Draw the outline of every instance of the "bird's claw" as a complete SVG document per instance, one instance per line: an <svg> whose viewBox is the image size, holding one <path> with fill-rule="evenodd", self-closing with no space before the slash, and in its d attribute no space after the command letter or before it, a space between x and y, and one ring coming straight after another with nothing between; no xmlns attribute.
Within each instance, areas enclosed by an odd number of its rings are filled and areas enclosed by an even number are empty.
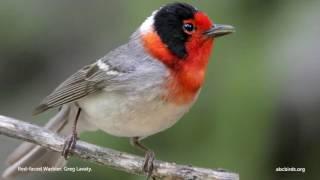
<svg viewBox="0 0 320 180"><path fill-rule="evenodd" d="M66 141L65 141L62 153L62 156L66 159L67 159L71 152L70 152L74 147L76 143L77 139L78 141L77 133L73 133L68 137L67 137Z"/></svg>
<svg viewBox="0 0 320 180"><path fill-rule="evenodd" d="M147 180L149 180L152 175L153 169L154 169L154 165L153 163L155 159L155 153L152 151L148 150L145 155L145 159L143 167L144 172L147 173Z"/></svg>

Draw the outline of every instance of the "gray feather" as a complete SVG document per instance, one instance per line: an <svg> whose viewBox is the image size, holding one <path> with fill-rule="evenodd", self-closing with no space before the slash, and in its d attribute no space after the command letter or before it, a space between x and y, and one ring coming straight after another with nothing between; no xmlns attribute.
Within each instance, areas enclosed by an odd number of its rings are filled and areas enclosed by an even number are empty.
<svg viewBox="0 0 320 180"><path fill-rule="evenodd" d="M58 107L65 104L72 102L99 90L104 87L98 85L102 82L114 77L109 75L105 72L100 69L99 68L96 63L85 67L80 70L71 76L55 89L51 94L46 97L38 107L36 107L33 113L35 115L54 107Z"/></svg>
<svg viewBox="0 0 320 180"><path fill-rule="evenodd" d="M100 59L95 63L84 67L71 76L55 89L50 95L46 97L38 107L34 110L34 114L38 114L51 108L60 106L72 102L76 101L88 95L103 89L107 91L119 91L129 93L133 93L151 87L159 87L168 74L164 65L150 56L146 52L140 41L139 36L137 32L132 35L131 39L128 43L121 46L112 51ZM107 70L99 67L98 63L99 61L109 68Z"/></svg>

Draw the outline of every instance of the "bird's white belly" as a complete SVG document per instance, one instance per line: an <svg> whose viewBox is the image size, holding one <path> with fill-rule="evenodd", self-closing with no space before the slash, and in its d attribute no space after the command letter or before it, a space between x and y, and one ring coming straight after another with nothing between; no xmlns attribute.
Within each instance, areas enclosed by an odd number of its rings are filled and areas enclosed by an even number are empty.
<svg viewBox="0 0 320 180"><path fill-rule="evenodd" d="M127 137L146 137L159 132L168 128L175 124L190 107L190 105L177 105L163 101L159 98L147 94L141 95L126 95L103 91L98 94L93 94L83 99L78 103L84 112L84 116L88 121L98 128L114 136Z"/></svg>

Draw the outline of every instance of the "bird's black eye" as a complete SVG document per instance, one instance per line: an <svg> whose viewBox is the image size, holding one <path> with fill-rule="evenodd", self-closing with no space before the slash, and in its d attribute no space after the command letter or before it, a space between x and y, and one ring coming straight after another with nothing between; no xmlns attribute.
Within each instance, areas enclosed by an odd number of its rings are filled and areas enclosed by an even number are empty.
<svg viewBox="0 0 320 180"><path fill-rule="evenodd" d="M193 24L189 23L185 23L184 25L183 23L183 28L184 32L187 32L185 33L190 34L194 32L195 28Z"/></svg>

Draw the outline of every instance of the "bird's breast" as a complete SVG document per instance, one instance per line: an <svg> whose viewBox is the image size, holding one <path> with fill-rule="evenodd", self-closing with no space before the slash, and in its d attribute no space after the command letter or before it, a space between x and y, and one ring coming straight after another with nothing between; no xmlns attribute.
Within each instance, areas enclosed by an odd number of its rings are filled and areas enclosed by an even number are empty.
<svg viewBox="0 0 320 180"><path fill-rule="evenodd" d="M146 137L164 130L170 127L174 124L187 112L191 105L191 104L178 105L164 100L159 88L136 94L126 94L114 92L108 92L104 91L90 95L79 102L85 114L86 119L102 130L112 135L123 137Z"/></svg>

